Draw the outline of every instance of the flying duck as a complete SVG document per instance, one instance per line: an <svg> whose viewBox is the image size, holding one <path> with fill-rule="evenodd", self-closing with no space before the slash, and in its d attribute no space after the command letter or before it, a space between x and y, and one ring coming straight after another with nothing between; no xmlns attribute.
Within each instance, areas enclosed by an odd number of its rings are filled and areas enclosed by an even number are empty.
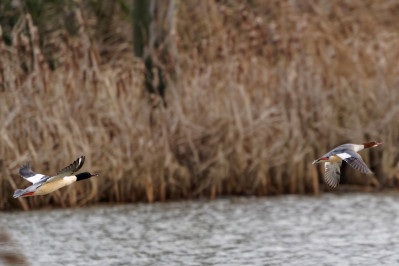
<svg viewBox="0 0 399 266"><path fill-rule="evenodd" d="M344 144L337 147L332 150L313 162L312 164L321 163L325 162L325 182L332 188L336 188L340 181L340 168L343 160L347 163L353 168L365 174L372 174L372 172L367 166L358 153L360 151L364 149L369 148L375 147L384 144L379 142L368 142L363 144Z"/></svg>
<svg viewBox="0 0 399 266"><path fill-rule="evenodd" d="M61 170L54 176L47 176L33 172L30 167L28 162L26 163L20 168L19 173L23 178L32 183L32 185L24 189L17 189L14 193L13 197L15 198L49 194L50 193L63 187L71 184L77 181L87 179L93 176L98 176L98 174L94 174L87 172L85 172L75 175L72 174L76 172L83 166L85 160L85 156L81 156L71 164Z"/></svg>

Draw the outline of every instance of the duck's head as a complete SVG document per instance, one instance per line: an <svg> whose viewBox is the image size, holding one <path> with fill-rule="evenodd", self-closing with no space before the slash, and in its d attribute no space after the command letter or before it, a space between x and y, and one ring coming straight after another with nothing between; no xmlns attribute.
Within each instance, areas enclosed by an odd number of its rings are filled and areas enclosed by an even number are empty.
<svg viewBox="0 0 399 266"><path fill-rule="evenodd" d="M76 181L78 181L82 180L87 179L93 176L98 176L98 173L82 172L84 173L81 173L76 175L77 179Z"/></svg>
<svg viewBox="0 0 399 266"><path fill-rule="evenodd" d="M370 148L378 146L384 144L381 142L376 142L375 141L371 142L363 143L364 148L367 149L365 148Z"/></svg>

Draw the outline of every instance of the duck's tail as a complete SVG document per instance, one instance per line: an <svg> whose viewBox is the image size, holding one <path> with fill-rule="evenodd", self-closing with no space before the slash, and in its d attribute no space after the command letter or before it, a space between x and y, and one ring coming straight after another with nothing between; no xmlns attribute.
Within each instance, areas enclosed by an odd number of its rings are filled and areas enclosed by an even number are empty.
<svg viewBox="0 0 399 266"><path fill-rule="evenodd" d="M21 196L25 193L25 190L21 189L17 189L14 193L13 197L16 198L20 197Z"/></svg>

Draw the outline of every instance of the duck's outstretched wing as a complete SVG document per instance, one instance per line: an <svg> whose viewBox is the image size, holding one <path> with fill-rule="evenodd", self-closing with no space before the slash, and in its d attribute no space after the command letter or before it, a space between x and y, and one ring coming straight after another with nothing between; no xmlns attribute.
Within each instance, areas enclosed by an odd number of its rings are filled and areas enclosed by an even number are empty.
<svg viewBox="0 0 399 266"><path fill-rule="evenodd" d="M21 176L22 177L28 181L34 184L46 179L49 177L42 174L39 174L32 171L29 165L29 163L26 163L20 168L19 173Z"/></svg>
<svg viewBox="0 0 399 266"><path fill-rule="evenodd" d="M351 156L347 158L343 159L346 163L347 163L353 168L365 174L371 174L373 173L364 162L359 154L355 152L349 152L349 153Z"/></svg>
<svg viewBox="0 0 399 266"><path fill-rule="evenodd" d="M81 168L83 165L85 160L85 156L81 156L72 163L66 167L62 169L54 176L48 179L47 182L52 182L60 179L66 176L69 176L81 169Z"/></svg>
<svg viewBox="0 0 399 266"><path fill-rule="evenodd" d="M336 188L340 181L340 168L342 163L340 162L326 162L325 165L325 180L326 184L332 188Z"/></svg>
<svg viewBox="0 0 399 266"><path fill-rule="evenodd" d="M57 174L57 176L62 175L67 176L79 170L80 170L83 165L85 160L85 156L81 156L68 166L60 170Z"/></svg>

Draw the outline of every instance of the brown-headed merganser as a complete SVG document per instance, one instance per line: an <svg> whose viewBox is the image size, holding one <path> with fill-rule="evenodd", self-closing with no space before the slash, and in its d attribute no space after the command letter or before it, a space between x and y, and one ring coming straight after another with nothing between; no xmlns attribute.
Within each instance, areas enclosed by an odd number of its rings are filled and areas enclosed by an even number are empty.
<svg viewBox="0 0 399 266"><path fill-rule="evenodd" d="M364 149L378 146L384 143L376 142L369 142L362 144L344 144L337 147L332 150L313 162L312 164L319 163L325 163L325 181L331 188L336 188L340 181L340 168L343 160L347 163L353 168L365 174L372 174L372 172L367 166L358 153L360 151Z"/></svg>
<svg viewBox="0 0 399 266"><path fill-rule="evenodd" d="M93 174L88 172L84 172L76 175L71 175L80 169L83 165L85 160L85 156L81 156L71 164L61 170L54 176L47 176L33 172L30 168L28 163L24 164L20 169L19 172L22 177L33 184L25 189L17 189L14 193L13 197L15 198L48 194L63 187L71 184L77 181L80 181L89 178L93 176L98 176L98 174Z"/></svg>

